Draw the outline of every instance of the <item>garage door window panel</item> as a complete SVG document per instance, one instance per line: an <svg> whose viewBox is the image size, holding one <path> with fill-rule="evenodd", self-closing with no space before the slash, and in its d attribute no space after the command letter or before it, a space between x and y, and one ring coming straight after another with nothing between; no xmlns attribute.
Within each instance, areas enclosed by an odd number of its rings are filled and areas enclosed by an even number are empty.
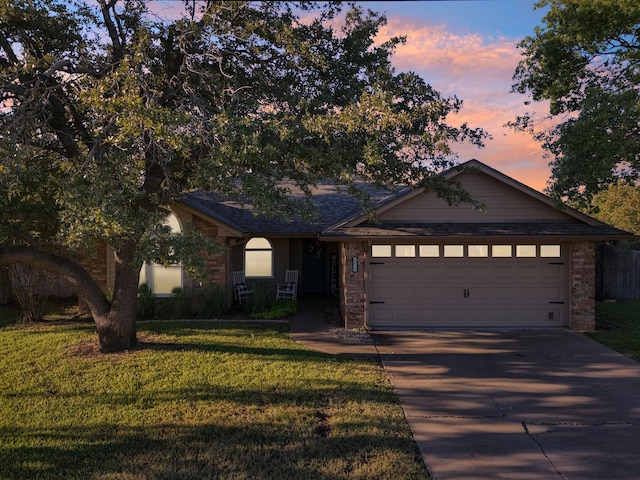
<svg viewBox="0 0 640 480"><path fill-rule="evenodd" d="M488 245L469 245L468 248L468 257L473 258L479 258L488 257Z"/></svg>
<svg viewBox="0 0 640 480"><path fill-rule="evenodd" d="M415 245L395 245L395 254L396 258L415 258L415 252L416 250Z"/></svg>
<svg viewBox="0 0 640 480"><path fill-rule="evenodd" d="M440 255L440 249L439 245L419 245L419 256L422 258L438 258Z"/></svg>
<svg viewBox="0 0 640 480"><path fill-rule="evenodd" d="M540 245L540 257L547 258L557 258L561 257L561 250L560 245Z"/></svg>
<svg viewBox="0 0 640 480"><path fill-rule="evenodd" d="M390 258L392 251L391 245L372 245L371 250L371 254L373 258Z"/></svg>
<svg viewBox="0 0 640 480"><path fill-rule="evenodd" d="M462 245L444 245L444 257L453 258L460 258L464 257L464 246Z"/></svg>
<svg viewBox="0 0 640 480"><path fill-rule="evenodd" d="M492 248L492 257L497 258L507 258L512 256L512 245L493 245Z"/></svg>
<svg viewBox="0 0 640 480"><path fill-rule="evenodd" d="M517 245L516 248L516 257L523 258L535 258L536 256L536 245Z"/></svg>

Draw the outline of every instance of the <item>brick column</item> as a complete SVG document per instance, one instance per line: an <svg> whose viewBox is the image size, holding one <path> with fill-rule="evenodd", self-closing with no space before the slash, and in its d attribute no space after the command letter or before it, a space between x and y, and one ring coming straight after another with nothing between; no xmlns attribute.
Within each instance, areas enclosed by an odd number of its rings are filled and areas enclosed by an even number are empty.
<svg viewBox="0 0 640 480"><path fill-rule="evenodd" d="M595 242L583 241L571 243L571 293L570 316L570 329L577 331L591 331L595 330Z"/></svg>
<svg viewBox="0 0 640 480"><path fill-rule="evenodd" d="M341 287L340 296L340 303L341 311L345 324L345 329L357 328L365 326L365 260L366 244L363 242L347 242L340 244L340 261L341 265L340 278ZM353 257L357 258L358 271L353 273Z"/></svg>

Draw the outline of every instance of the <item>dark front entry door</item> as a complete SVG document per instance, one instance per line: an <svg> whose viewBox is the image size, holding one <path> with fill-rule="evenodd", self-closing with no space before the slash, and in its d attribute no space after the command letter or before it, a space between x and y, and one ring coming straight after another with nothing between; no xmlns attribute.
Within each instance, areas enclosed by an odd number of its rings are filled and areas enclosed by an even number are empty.
<svg viewBox="0 0 640 480"><path fill-rule="evenodd" d="M302 264L302 272L303 278L301 284L303 294L329 295L329 286L326 243L308 239L303 241Z"/></svg>

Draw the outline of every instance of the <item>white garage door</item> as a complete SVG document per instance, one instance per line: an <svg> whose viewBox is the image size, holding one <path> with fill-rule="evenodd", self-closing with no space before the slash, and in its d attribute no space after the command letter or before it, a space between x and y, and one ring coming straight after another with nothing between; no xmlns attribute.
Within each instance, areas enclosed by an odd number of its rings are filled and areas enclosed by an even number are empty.
<svg viewBox="0 0 640 480"><path fill-rule="evenodd" d="M563 326L567 315L568 299L568 266L563 245L504 244L466 245L387 245L372 245L368 268L368 327L375 328L484 328L508 327L531 328Z"/></svg>

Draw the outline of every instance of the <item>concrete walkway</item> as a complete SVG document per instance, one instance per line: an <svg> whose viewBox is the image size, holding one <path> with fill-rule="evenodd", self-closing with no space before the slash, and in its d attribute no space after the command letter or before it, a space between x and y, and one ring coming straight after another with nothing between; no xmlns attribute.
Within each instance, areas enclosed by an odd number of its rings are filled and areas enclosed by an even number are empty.
<svg viewBox="0 0 640 480"><path fill-rule="evenodd" d="M456 332L377 332L372 335L374 342L353 344L327 332L322 308L302 309L291 324L293 338L314 349L334 354L379 355L398 395L423 459L433 478L437 480L507 479L511 480L548 479L588 480L593 479L640 479L640 365L581 334L566 331Z"/></svg>

